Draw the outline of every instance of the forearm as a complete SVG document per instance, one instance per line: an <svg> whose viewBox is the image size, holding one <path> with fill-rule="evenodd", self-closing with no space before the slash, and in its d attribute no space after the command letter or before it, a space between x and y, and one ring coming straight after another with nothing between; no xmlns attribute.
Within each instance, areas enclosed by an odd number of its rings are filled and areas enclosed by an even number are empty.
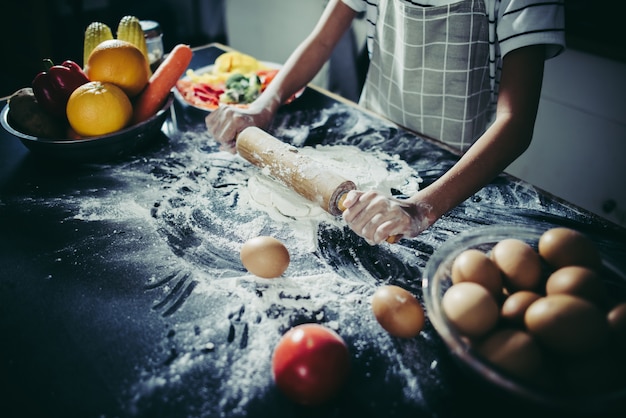
<svg viewBox="0 0 626 418"><path fill-rule="evenodd" d="M349 27L355 15L354 11L338 0L334 0L329 3L313 31L294 51L287 60L281 70L259 99L263 106L270 107L274 113L279 106L308 84L317 74L331 55L333 49L343 34Z"/></svg>
<svg viewBox="0 0 626 418"><path fill-rule="evenodd" d="M419 202L422 207L427 210L427 216L432 223L458 205L477 192L491 181L524 152L530 143L532 135L532 124L529 130L528 122L518 121L511 115L502 115L494 123L459 160L454 166L433 183L409 199L415 203Z"/></svg>
<svg viewBox="0 0 626 418"><path fill-rule="evenodd" d="M502 76L497 107L496 120L451 169L436 181L412 198L414 203L418 203L429 211L429 220L433 222L478 191L490 182L525 151L530 144L532 138L542 85L545 51L542 44L518 49L511 52L504 58Z"/></svg>

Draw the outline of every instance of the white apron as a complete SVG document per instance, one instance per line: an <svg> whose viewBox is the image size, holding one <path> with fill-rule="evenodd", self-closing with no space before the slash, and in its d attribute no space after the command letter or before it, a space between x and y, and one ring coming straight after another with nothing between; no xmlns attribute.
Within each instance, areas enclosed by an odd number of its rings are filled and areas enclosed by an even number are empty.
<svg viewBox="0 0 626 418"><path fill-rule="evenodd" d="M444 6L424 7L402 0L380 0L370 65L359 104L387 117L396 123L426 136L443 141L462 150L466 149L483 133L491 119L494 107L489 71L489 21L483 0L466 0Z"/></svg>

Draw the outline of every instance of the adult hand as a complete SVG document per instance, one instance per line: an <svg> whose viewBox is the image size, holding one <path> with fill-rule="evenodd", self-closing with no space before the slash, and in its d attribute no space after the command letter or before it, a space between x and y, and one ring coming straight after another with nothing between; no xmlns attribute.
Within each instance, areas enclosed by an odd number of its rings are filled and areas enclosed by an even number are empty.
<svg viewBox="0 0 626 418"><path fill-rule="evenodd" d="M352 190L348 193L343 203L345 209L342 216L352 230L363 238L371 245L379 244L389 237L400 235L409 238L416 236L435 222L430 205L415 199L418 195L406 200L402 200L386 196L377 191L369 191L365 192Z"/></svg>
<svg viewBox="0 0 626 418"><path fill-rule="evenodd" d="M220 145L220 150L236 153L236 139L239 133L247 127L252 126L256 126L262 129L266 129L272 121L274 114L273 108L258 99L245 108L227 105L221 106L210 113L205 119L206 126L209 132Z"/></svg>

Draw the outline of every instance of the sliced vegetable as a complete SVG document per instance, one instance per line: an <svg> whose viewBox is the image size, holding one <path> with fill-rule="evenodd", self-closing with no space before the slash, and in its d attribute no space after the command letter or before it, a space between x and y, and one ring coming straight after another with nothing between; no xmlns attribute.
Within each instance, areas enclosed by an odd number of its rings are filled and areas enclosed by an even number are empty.
<svg viewBox="0 0 626 418"><path fill-rule="evenodd" d="M278 69L268 69L266 70L259 70L257 73L261 81L262 85L262 90L265 90L269 84L275 77L278 72Z"/></svg>
<svg viewBox="0 0 626 418"><path fill-rule="evenodd" d="M245 74L249 74L265 68L263 64L255 58L249 55L235 51L230 51L224 53L217 57L214 63L214 73L232 73L237 72Z"/></svg>
<svg viewBox="0 0 626 418"><path fill-rule="evenodd" d="M209 110L213 110L219 106L219 97L225 90L219 85L213 85L206 83L199 83L186 79L181 79L177 81L176 87L183 97L185 101L197 107L205 108Z"/></svg>
<svg viewBox="0 0 626 418"><path fill-rule="evenodd" d="M237 73L229 77L226 82L226 90L220 97L220 102L228 104L249 104L261 94L261 82L258 76L254 74L247 76Z"/></svg>
<svg viewBox="0 0 626 418"><path fill-rule="evenodd" d="M245 107L261 94L275 77L279 70L275 68L271 69L263 68L247 74L240 71L225 73L209 72L197 74L192 70L187 70L187 77L177 81L176 87L186 102L194 106L210 110L214 110L221 104L235 105L239 107Z"/></svg>

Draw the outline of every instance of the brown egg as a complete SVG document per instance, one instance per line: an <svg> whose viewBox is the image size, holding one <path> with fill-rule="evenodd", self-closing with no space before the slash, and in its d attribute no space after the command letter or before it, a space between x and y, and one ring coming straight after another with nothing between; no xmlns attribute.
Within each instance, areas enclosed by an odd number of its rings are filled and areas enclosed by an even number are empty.
<svg viewBox="0 0 626 418"><path fill-rule="evenodd" d="M512 292L519 290L533 290L537 288L541 280L541 261L539 256L535 250L527 243L518 239L510 238L499 241L492 249L491 258L503 273L504 284L507 289Z"/></svg>
<svg viewBox="0 0 626 418"><path fill-rule="evenodd" d="M615 340L622 348L626 349L626 302L621 302L623 303L618 304L611 309L608 314L607 317L611 332Z"/></svg>
<svg viewBox="0 0 626 418"><path fill-rule="evenodd" d="M522 290L514 293L507 297L507 298L503 303L501 309L501 317L509 323L516 326L524 327L524 316L527 309L532 303L543 296L533 291Z"/></svg>
<svg viewBox="0 0 626 418"><path fill-rule="evenodd" d="M525 316L525 323L528 330L540 343L554 351L561 354L582 355L603 347L608 343L609 328L605 313L592 303L584 299L566 294L554 294L538 299L527 308Z"/></svg>
<svg viewBox="0 0 626 418"><path fill-rule="evenodd" d="M240 251L240 258L245 268L251 273L259 277L266 278L275 278L281 276L289 266L290 260L289 252L283 243L277 239L269 236L259 236L250 239L244 243Z"/></svg>
<svg viewBox="0 0 626 418"><path fill-rule="evenodd" d="M555 294L568 294L580 297L589 301L595 304L599 307L604 308L607 302L607 292L603 281L594 270L581 266L567 266L559 269L552 273L549 277L546 284L546 292L548 295Z"/></svg>
<svg viewBox="0 0 626 418"><path fill-rule="evenodd" d="M464 281L470 281L482 285L490 291L495 298L499 298L502 293L502 279L500 271L493 261L483 252L477 249L470 249L464 251L455 258L451 270L451 278L454 285Z"/></svg>
<svg viewBox="0 0 626 418"><path fill-rule="evenodd" d="M558 227L547 230L543 233L539 239L538 248L539 255L549 264L557 269L565 266L574 265L586 266L593 269L601 266L601 258L595 245L591 239L578 231L568 228Z"/></svg>
<svg viewBox="0 0 626 418"><path fill-rule="evenodd" d="M521 330L504 328L496 331L488 336L476 345L477 352L481 355L489 362L506 372L514 376L524 380L531 380L536 378L540 372L543 361L543 353L541 348L530 334Z"/></svg>
<svg viewBox="0 0 626 418"><path fill-rule="evenodd" d="M499 317L499 308L495 300L489 291L484 287L476 283L470 282L462 282L452 285L444 294L442 300L442 308L447 318L460 333L471 338L480 337L484 335L494 328L498 321Z"/></svg>
<svg viewBox="0 0 626 418"><path fill-rule="evenodd" d="M406 338L411 338L419 334L423 328L425 321L425 315L422 307L418 300L408 291L398 286L392 285L386 285L378 288L373 295L371 303L372 310L379 324L390 334L397 337Z"/></svg>

